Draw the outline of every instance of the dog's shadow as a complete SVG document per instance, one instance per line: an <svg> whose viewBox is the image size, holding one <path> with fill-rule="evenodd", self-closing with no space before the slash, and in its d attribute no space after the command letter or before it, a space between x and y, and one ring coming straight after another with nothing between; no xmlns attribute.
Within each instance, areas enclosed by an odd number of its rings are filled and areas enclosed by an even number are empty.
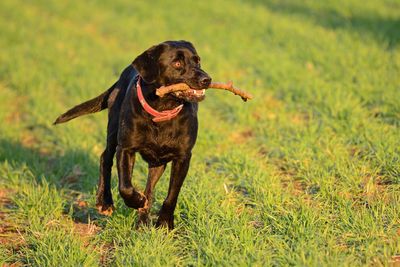
<svg viewBox="0 0 400 267"><path fill-rule="evenodd" d="M101 218L105 218L105 216L99 214L95 208L93 194L96 188L98 177L98 161L91 155L85 151L73 149L72 150L46 151L36 148L27 146L22 143L9 141L10 140L0 139L0 162L7 162L14 168L28 168L33 174L35 180L40 184L44 180L62 194L66 198L65 213L70 215L75 222L86 223L90 220L95 220Z"/></svg>

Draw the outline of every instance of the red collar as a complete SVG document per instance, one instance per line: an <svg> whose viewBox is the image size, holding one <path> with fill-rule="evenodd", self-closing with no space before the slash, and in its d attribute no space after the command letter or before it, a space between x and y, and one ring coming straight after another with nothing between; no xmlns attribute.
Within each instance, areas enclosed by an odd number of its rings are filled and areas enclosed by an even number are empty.
<svg viewBox="0 0 400 267"><path fill-rule="evenodd" d="M181 110L182 110L183 106L183 104L180 105L175 108L170 110L158 111L152 108L146 101L143 95L142 90L140 83L141 79L139 75L137 83L137 93L139 101L144 110L151 115L155 117L151 119L155 122L158 122L170 120L178 115Z"/></svg>

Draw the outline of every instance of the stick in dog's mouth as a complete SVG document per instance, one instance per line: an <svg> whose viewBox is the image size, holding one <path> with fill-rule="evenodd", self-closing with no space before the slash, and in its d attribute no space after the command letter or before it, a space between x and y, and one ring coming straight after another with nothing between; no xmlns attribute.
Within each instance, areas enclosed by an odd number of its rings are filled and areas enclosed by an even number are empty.
<svg viewBox="0 0 400 267"><path fill-rule="evenodd" d="M187 93L186 92L195 96L199 96L197 97L204 96L205 94L205 89L194 89L190 88L186 90L173 91L175 92L173 93L177 96L181 95L182 91L183 92ZM157 92L156 93L157 95Z"/></svg>
<svg viewBox="0 0 400 267"><path fill-rule="evenodd" d="M177 83L179 84L175 84L167 86L163 86L157 89L155 94L161 97L162 97L167 94L173 92L175 92L175 94L180 93L178 92L183 91L192 90L189 92L195 95L199 96L203 96L205 93L205 89L199 90L194 89L188 86L187 84L183 83ZM234 87L232 82L227 82L229 83L211 83L208 87L208 88L217 89L227 90L235 94L235 95L239 95L243 100L243 101L247 101L248 99L252 99L253 97L252 95L246 92Z"/></svg>

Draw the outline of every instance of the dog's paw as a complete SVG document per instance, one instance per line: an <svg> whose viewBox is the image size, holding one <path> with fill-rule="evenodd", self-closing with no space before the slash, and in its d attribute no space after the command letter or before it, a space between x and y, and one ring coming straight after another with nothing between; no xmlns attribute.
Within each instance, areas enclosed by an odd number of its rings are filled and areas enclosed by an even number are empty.
<svg viewBox="0 0 400 267"><path fill-rule="evenodd" d="M148 201L146 197L143 193L139 192L133 190L130 195L123 195L123 198L126 205L131 208L138 209L148 207Z"/></svg>
<svg viewBox="0 0 400 267"><path fill-rule="evenodd" d="M158 228L167 228L169 230L173 230L174 228L174 219L173 215L171 216L162 216L160 215L157 221L156 226Z"/></svg>
<svg viewBox="0 0 400 267"><path fill-rule="evenodd" d="M144 201L143 207L142 207L138 209L139 211L148 212L149 206L149 202L147 198L143 193L139 192L139 193Z"/></svg>
<svg viewBox="0 0 400 267"><path fill-rule="evenodd" d="M139 209L139 214L138 214L139 216L137 225L137 229L141 228L143 226L147 226L151 223L150 222L149 216L147 211L144 212Z"/></svg>
<svg viewBox="0 0 400 267"><path fill-rule="evenodd" d="M107 216L111 216L113 212L115 209L113 205L112 204L110 205L105 205L97 204L96 207L98 211L99 214Z"/></svg>

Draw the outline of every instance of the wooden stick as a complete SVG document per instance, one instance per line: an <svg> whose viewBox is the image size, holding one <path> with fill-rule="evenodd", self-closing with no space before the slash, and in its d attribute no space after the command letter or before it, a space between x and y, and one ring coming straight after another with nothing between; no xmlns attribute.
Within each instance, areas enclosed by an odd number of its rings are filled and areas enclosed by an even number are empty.
<svg viewBox="0 0 400 267"><path fill-rule="evenodd" d="M226 90L231 92L235 94L235 95L239 95L242 99L242 100L246 102L249 98L250 101L253 97L252 95L246 92L234 87L232 81L227 82L229 83L211 83L209 87L209 88Z"/></svg>
<svg viewBox="0 0 400 267"><path fill-rule="evenodd" d="M185 91L191 89L187 84L183 83L176 83L178 84L174 84L167 86L161 86L160 88L156 89L156 95L162 97L167 94L172 92L181 91Z"/></svg>
<svg viewBox="0 0 400 267"><path fill-rule="evenodd" d="M241 97L243 101L247 101L249 98L250 100L254 97L252 95L246 92L234 87L232 81L231 81L227 83L211 83L208 88L211 89L217 89L226 90L231 92ZM173 92L180 91L185 91L191 89L187 84L183 83L177 83L179 84L175 84L167 86L163 86L159 88L156 90L156 94L161 97L162 97L166 94Z"/></svg>

